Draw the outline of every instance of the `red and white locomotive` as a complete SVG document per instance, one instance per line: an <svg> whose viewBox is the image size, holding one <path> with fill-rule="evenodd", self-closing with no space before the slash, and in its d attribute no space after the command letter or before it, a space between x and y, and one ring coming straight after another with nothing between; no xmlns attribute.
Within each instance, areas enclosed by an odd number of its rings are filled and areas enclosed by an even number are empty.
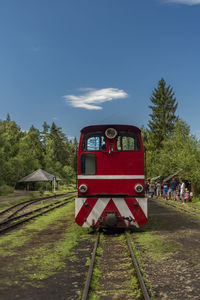
<svg viewBox="0 0 200 300"><path fill-rule="evenodd" d="M75 200L75 219L77 224L83 227L96 227L100 228L113 227L120 227L122 228L134 226L139 227L145 225L147 221L147 199L144 194L144 150L141 135L141 131L137 127L128 125L96 125L86 127L81 130L80 141L78 151L78 196Z"/></svg>

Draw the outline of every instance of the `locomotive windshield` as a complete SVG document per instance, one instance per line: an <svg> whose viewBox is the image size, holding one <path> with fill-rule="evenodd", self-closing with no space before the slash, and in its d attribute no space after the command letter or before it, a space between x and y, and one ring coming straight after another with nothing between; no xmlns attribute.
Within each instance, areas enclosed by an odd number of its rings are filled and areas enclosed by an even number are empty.
<svg viewBox="0 0 200 300"><path fill-rule="evenodd" d="M93 133L87 134L83 142L83 150L88 151L99 151L104 149L105 147L105 143L104 134L101 132L97 132Z"/></svg>
<svg viewBox="0 0 200 300"><path fill-rule="evenodd" d="M140 149L140 144L139 139L137 134L133 132L129 132L125 131L123 132L119 132L119 133L117 141L117 149L120 151L136 151Z"/></svg>
<svg viewBox="0 0 200 300"><path fill-rule="evenodd" d="M135 132L131 131L119 131L118 134L116 142L117 150L120 151L136 151L140 150L140 143L138 135ZM106 149L106 143L105 139L104 134L103 132L92 132L94 133L90 133L86 134L83 140L82 149L85 151L102 151Z"/></svg>

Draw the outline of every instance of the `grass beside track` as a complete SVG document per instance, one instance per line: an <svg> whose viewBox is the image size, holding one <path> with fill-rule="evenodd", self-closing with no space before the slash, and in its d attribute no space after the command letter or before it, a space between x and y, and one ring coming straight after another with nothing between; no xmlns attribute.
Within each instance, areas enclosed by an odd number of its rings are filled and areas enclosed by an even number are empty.
<svg viewBox="0 0 200 300"><path fill-rule="evenodd" d="M43 280L51 276L61 269L66 267L66 259L73 259L73 248L77 245L78 241L91 238L86 230L76 225L74 221L74 202L72 202L67 204L67 205L52 212L48 215L40 217L23 227L23 229L14 232L0 238L0 260L2 261L1 266L1 285L8 286L12 286L20 284L21 287L28 285L37 286L41 286ZM2 274L7 274L6 276L2 276Z"/></svg>
<svg viewBox="0 0 200 300"><path fill-rule="evenodd" d="M199 199L197 199L196 203L194 198L194 202L186 202L183 206L183 203L178 201L171 200L167 200L163 198L159 197L161 198L157 198L156 201L157 201L161 204L165 206L168 205L170 206L170 204L173 208L178 210L182 212L187 214L189 213L194 216L192 217L199 219L200 221L200 204Z"/></svg>
<svg viewBox="0 0 200 300"><path fill-rule="evenodd" d="M143 227L135 231L132 235L136 246L132 245L136 256L143 274L146 279L145 282L148 290L153 291L152 284L156 285L154 281L152 281L152 276L151 272L155 272L155 269L148 266L153 265L164 270L165 273L165 268L169 273L170 264L174 264L174 268L179 268L179 264L190 263L197 266L197 259L199 256L199 252L197 248L192 248L193 246L191 241L195 240L195 237L198 231L199 217L188 214L179 209L179 207L188 209L195 204L190 202L184 205L182 203L178 203L174 201L169 201L176 204L176 208L167 206L163 203L167 200L161 199L157 202L163 206L163 210L152 212L152 217L150 214L147 224ZM152 291L151 299L161 299L155 297ZM192 228L193 219L197 225ZM144 272L146 270L150 271L150 275ZM186 240L187 242L187 252L186 249ZM155 202L158 200L150 200ZM169 208L169 216L167 214ZM179 217L176 217L176 212Z"/></svg>
<svg viewBox="0 0 200 300"><path fill-rule="evenodd" d="M46 191L42 193L38 191L30 191L32 192L26 191L14 191L12 194L0 196L0 211L2 211L16 204L22 203L28 200L30 200L36 198L41 198L51 196L55 195L53 194L55 193L48 191ZM62 190L56 191L56 195L62 194L67 192L76 190L77 189L72 187L64 190Z"/></svg>

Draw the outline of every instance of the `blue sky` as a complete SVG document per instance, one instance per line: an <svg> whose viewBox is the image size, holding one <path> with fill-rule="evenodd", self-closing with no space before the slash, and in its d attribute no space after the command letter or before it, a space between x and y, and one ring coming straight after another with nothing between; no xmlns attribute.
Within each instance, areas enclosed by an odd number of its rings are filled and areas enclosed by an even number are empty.
<svg viewBox="0 0 200 300"><path fill-rule="evenodd" d="M199 93L200 85L200 0L58 0L0 0L0 119L5 119L8 112L23 130L28 130L32 124L37 128L41 129L44 121L50 124L54 121L69 136L79 136L80 128L91 124L112 123L132 124L139 127L148 125L150 110L150 97L158 82L162 77L173 87L178 104L177 114L190 125L192 133L200 139L200 125L199 121L200 109Z"/></svg>

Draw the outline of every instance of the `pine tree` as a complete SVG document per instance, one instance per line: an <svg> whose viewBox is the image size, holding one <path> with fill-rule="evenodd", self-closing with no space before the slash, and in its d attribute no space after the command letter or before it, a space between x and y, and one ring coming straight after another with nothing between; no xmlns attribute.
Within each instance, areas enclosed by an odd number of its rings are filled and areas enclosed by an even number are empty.
<svg viewBox="0 0 200 300"><path fill-rule="evenodd" d="M152 95L150 99L153 104L148 107L152 109L152 113L150 115L151 119L148 124L150 129L151 137L155 149L159 149L162 147L162 143L165 138L171 134L174 128L175 122L178 120L175 114L178 104L176 101L175 95L171 86L166 86L166 81L162 78L158 83L158 88L155 88Z"/></svg>
<svg viewBox="0 0 200 300"><path fill-rule="evenodd" d="M6 121L9 122L11 121L10 114L8 112L7 116Z"/></svg>
<svg viewBox="0 0 200 300"><path fill-rule="evenodd" d="M74 165L75 149L74 145L70 142L69 142L67 137L66 136L62 131L60 127L57 127L55 123L53 122L50 128L50 131L47 138L45 147L46 149L45 162L46 170L50 173L54 174L60 178L61 178L66 182L73 182L75 178Z"/></svg>
<svg viewBox="0 0 200 300"><path fill-rule="evenodd" d="M48 125L46 121L44 121L43 126L42 124L43 130L40 135L41 135L41 141L44 147L46 146L47 138L48 138L49 130L50 126Z"/></svg>
<svg viewBox="0 0 200 300"><path fill-rule="evenodd" d="M37 129L33 126L31 126L31 127L27 133L20 139L19 144L19 150L17 155L15 158L15 163L17 171L18 176L23 177L39 168L43 168L44 164L44 159L43 148L42 144L40 140L40 133L38 129Z"/></svg>

